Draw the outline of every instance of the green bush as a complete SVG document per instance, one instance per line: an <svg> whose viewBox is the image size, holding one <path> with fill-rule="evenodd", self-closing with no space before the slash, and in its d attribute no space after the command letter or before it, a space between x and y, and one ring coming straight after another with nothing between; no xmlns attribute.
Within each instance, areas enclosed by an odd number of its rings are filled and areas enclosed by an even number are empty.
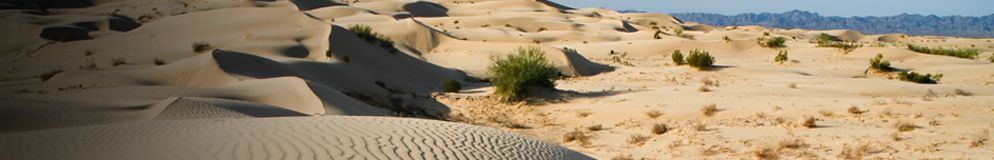
<svg viewBox="0 0 994 160"><path fill-rule="evenodd" d="M776 55L775 60L775 62L778 63L783 63L787 61L788 59L788 55L787 51L781 51Z"/></svg>
<svg viewBox="0 0 994 160"><path fill-rule="evenodd" d="M870 64L869 69L881 72L887 72L895 70L890 65L889 61L883 60L883 58L882 54L877 54L876 57L870 59L869 64Z"/></svg>
<svg viewBox="0 0 994 160"><path fill-rule="evenodd" d="M526 89L531 86L553 88L555 83L551 80L559 73L546 59L543 51L536 47L522 47L517 49L514 53L503 58L495 58L487 71L493 76L491 81L496 88L495 94L501 98L504 102L514 102L524 100L527 96Z"/></svg>
<svg viewBox="0 0 994 160"><path fill-rule="evenodd" d="M821 33L819 36L819 42L841 42L842 40L835 36L831 36L831 35L825 33Z"/></svg>
<svg viewBox="0 0 994 160"><path fill-rule="evenodd" d="M924 84L936 84L941 79L943 75L941 74L931 75L933 74L925 74L923 75L915 72L911 72L905 71L898 74L898 79L904 81L919 83Z"/></svg>
<svg viewBox="0 0 994 160"><path fill-rule="evenodd" d="M394 48L393 41L387 37L376 32L372 30L369 26L361 24L356 24L358 25L353 25L348 28L349 31L353 32L360 38L364 40L369 43L377 43L383 48L387 49L390 53L394 53L394 54L400 51Z"/></svg>
<svg viewBox="0 0 994 160"><path fill-rule="evenodd" d="M700 70L704 70L709 68L712 67L715 60L714 59L708 52L695 49L691 51L687 58L685 59L686 63L692 67L696 68Z"/></svg>
<svg viewBox="0 0 994 160"><path fill-rule="evenodd" d="M939 47L933 48L911 44L907 44L908 49L916 52L928 54L939 55L949 56L968 59L975 59L980 54L980 50L976 49L946 49Z"/></svg>
<svg viewBox="0 0 994 160"><path fill-rule="evenodd" d="M456 93L462 90L462 85L459 81L453 80L449 80L444 82L442 87L444 92Z"/></svg>
<svg viewBox="0 0 994 160"><path fill-rule="evenodd" d="M843 52L844 53L848 53L858 48L862 47L863 46L857 43L848 42L828 41L819 41L817 47L827 47L836 48Z"/></svg>
<svg viewBox="0 0 994 160"><path fill-rule="evenodd" d="M673 62L677 65L681 65L685 64L683 55L682 54L680 50L675 50L671 56Z"/></svg>
<svg viewBox="0 0 994 160"><path fill-rule="evenodd" d="M782 48L786 47L785 42L786 42L786 38L782 37L777 37L770 39L762 38L758 39L758 41L759 45L763 47L774 48Z"/></svg>

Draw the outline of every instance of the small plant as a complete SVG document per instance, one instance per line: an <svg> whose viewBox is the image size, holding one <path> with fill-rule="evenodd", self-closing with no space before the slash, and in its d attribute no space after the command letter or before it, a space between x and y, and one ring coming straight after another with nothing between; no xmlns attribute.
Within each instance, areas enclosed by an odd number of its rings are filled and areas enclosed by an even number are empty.
<svg viewBox="0 0 994 160"><path fill-rule="evenodd" d="M826 33L821 33L819 36L819 42L841 42L842 40L835 36L832 36Z"/></svg>
<svg viewBox="0 0 994 160"><path fill-rule="evenodd" d="M636 146L640 146L645 144L649 139L649 137L647 136L636 134L634 135L630 135L627 141L630 145Z"/></svg>
<svg viewBox="0 0 994 160"><path fill-rule="evenodd" d="M786 47L785 42L786 42L786 38L782 37L774 37L776 38L769 39L763 38L759 38L758 41L759 45L763 47L772 48L782 48Z"/></svg>
<svg viewBox="0 0 994 160"><path fill-rule="evenodd" d="M682 27L678 27L674 29L674 31L675 35L679 36L683 35L683 33L684 29Z"/></svg>
<svg viewBox="0 0 994 160"><path fill-rule="evenodd" d="M112 58L111 61L112 66L116 66L126 64L126 60L122 58Z"/></svg>
<svg viewBox="0 0 994 160"><path fill-rule="evenodd" d="M928 54L939 55L949 56L968 59L975 59L979 55L980 51L979 49L947 49L939 47L937 48L933 48L922 46L911 44L907 44L908 49L916 52Z"/></svg>
<svg viewBox="0 0 994 160"><path fill-rule="evenodd" d="M659 111L655 110L651 110L653 111L649 111L645 112L645 115L651 119L654 119L660 117L663 113Z"/></svg>
<svg viewBox="0 0 994 160"><path fill-rule="evenodd" d="M573 142L578 142L580 145L585 146L590 144L589 139L592 137L586 134L586 132L578 130L574 130L563 135L563 141L564 143Z"/></svg>
<svg viewBox="0 0 994 160"><path fill-rule="evenodd" d="M877 54L875 58L870 59L869 64L870 64L869 69L869 70L881 72L887 72L895 70L895 69L891 67L889 61L883 60L883 58L882 54Z"/></svg>
<svg viewBox="0 0 994 160"><path fill-rule="evenodd" d="M383 48L387 49L391 53L398 53L399 51L394 47L393 42L394 43L391 39L372 30L369 26L361 24L353 25L348 28L348 30L355 33L359 38L364 40L370 43L377 43Z"/></svg>
<svg viewBox="0 0 994 160"><path fill-rule="evenodd" d="M775 58L775 62L781 64L787 61L788 59L788 55L787 51L780 51L776 56Z"/></svg>
<svg viewBox="0 0 994 160"><path fill-rule="evenodd" d="M612 50L609 53L610 56L611 54L611 58L614 63L616 63L627 66L633 66L633 64L628 61L627 60L627 52L621 53L620 54Z"/></svg>
<svg viewBox="0 0 994 160"><path fill-rule="evenodd" d="M462 88L462 84L458 81L454 80L447 80L449 81L445 81L442 86L443 86L443 91L446 92L455 93L459 92Z"/></svg>
<svg viewBox="0 0 994 160"><path fill-rule="evenodd" d="M856 106L852 106L847 109L847 111L848 113L857 115L867 112L862 110L861 110L857 107Z"/></svg>
<svg viewBox="0 0 994 160"><path fill-rule="evenodd" d="M488 69L489 73L493 76L491 81L496 88L495 94L499 96L504 102L514 102L524 100L527 96L526 89L533 86L551 88L555 87L552 79L559 73L546 59L543 51L536 47L523 47L518 49L514 53L503 58L498 58L494 59L491 65Z"/></svg>
<svg viewBox="0 0 994 160"><path fill-rule="evenodd" d="M724 43L725 41L727 43L732 41L732 39L731 38L727 36L723 36Z"/></svg>
<svg viewBox="0 0 994 160"><path fill-rule="evenodd" d="M166 63L165 61L159 58L155 58L154 60L154 64L157 65L165 65Z"/></svg>
<svg viewBox="0 0 994 160"><path fill-rule="evenodd" d="M815 118L810 116L806 116L801 120L800 125L801 126L807 128L813 128L817 127L816 122L819 120Z"/></svg>
<svg viewBox="0 0 994 160"><path fill-rule="evenodd" d="M857 48L859 48L863 46L857 43L845 42L836 42L830 41L828 42L819 42L817 46L818 47L828 47L840 49L839 50L844 53L848 53L851 52Z"/></svg>
<svg viewBox="0 0 994 160"><path fill-rule="evenodd" d="M683 55L682 54L680 50L675 50L671 55L672 61L677 65L681 65L685 64Z"/></svg>
<svg viewBox="0 0 994 160"><path fill-rule="evenodd" d="M194 52L201 53L212 49L215 47L212 47L209 43L205 42L196 42L191 45L191 47Z"/></svg>
<svg viewBox="0 0 994 160"><path fill-rule="evenodd" d="M896 121L894 125L895 129L900 132L904 132L911 131L919 127L910 122L906 121Z"/></svg>
<svg viewBox="0 0 994 160"><path fill-rule="evenodd" d="M719 111L716 106L716 104L712 104L714 103L707 105L706 105L700 109L703 115L708 116L708 117L712 116Z"/></svg>
<svg viewBox="0 0 994 160"><path fill-rule="evenodd" d="M708 52L700 50L695 49L690 52L689 56L685 59L686 63L692 67L696 68L700 70L704 70L709 68L712 67L715 60L714 59Z"/></svg>
<svg viewBox="0 0 994 160"><path fill-rule="evenodd" d="M937 84L943 76L942 74L934 74L936 75L928 74L920 74L915 72L911 72L906 71L902 72L900 72L897 76L899 80L904 81L913 82L923 84Z"/></svg>
<svg viewBox="0 0 994 160"><path fill-rule="evenodd" d="M653 36L654 39L662 39L662 36L661 36L663 32L660 30L656 30L656 31Z"/></svg>
<svg viewBox="0 0 994 160"><path fill-rule="evenodd" d="M763 35L766 36L770 36L770 33L768 32L764 32Z"/></svg>
<svg viewBox="0 0 994 160"><path fill-rule="evenodd" d="M592 131L594 132L599 131L604 129L602 125L598 124L599 125L593 125L586 127L587 130Z"/></svg>
<svg viewBox="0 0 994 160"><path fill-rule="evenodd" d="M668 125L661 123L653 125L652 130L651 128L651 133L658 135L664 134L664 133L668 132L669 128Z"/></svg>

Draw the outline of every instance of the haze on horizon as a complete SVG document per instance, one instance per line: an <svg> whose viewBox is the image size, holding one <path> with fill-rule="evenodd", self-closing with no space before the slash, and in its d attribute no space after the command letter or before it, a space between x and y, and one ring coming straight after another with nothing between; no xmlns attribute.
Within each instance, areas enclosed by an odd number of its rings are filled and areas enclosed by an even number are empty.
<svg viewBox="0 0 994 160"><path fill-rule="evenodd" d="M905 13L914 14L945 16L957 15L968 16L984 16L994 14L994 9L989 8L994 5L994 1L986 0L883 0L866 1L862 0L835 0L831 1L825 0L614 0L607 2L603 0L551 0L572 7L599 7L618 10L624 10L628 9L660 13L686 13L693 12L732 15L746 13L760 13L764 12L779 13L795 10L810 11L825 16L839 16L843 17L862 16L891 16Z"/></svg>

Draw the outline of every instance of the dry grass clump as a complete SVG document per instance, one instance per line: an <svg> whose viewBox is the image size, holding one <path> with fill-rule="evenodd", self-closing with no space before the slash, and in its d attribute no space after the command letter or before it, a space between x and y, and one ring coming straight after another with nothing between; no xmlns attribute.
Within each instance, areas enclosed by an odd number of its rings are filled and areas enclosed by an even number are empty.
<svg viewBox="0 0 994 160"><path fill-rule="evenodd" d="M919 127L914 124L914 123L907 121L896 121L894 125L895 129L900 132L904 132L911 131Z"/></svg>
<svg viewBox="0 0 994 160"><path fill-rule="evenodd" d="M712 103L713 104L705 105L705 106L701 108L701 111L704 115L709 117L714 115L715 113L719 112L719 111L716 106L716 104Z"/></svg>
<svg viewBox="0 0 994 160"><path fill-rule="evenodd" d="M589 139L592 137L585 132L580 130L574 130L574 131L564 134L562 138L564 143L575 142L579 143L582 146L586 146L590 144Z"/></svg>
<svg viewBox="0 0 994 160"><path fill-rule="evenodd" d="M578 118L583 118L587 117L593 113L584 111L582 112L578 112L577 115Z"/></svg>
<svg viewBox="0 0 994 160"><path fill-rule="evenodd" d="M191 46L194 52L200 53L213 49L214 47L209 44L210 43L204 42L194 42Z"/></svg>
<svg viewBox="0 0 994 160"><path fill-rule="evenodd" d="M779 142L774 145L770 144L760 146L750 153L757 159L764 160L774 160L781 159L783 152L789 149L800 149L808 146L803 140L799 139L794 139L790 140L785 140Z"/></svg>
<svg viewBox="0 0 994 160"><path fill-rule="evenodd" d="M701 123L694 123L690 125L692 126L691 127L694 131L698 131L701 132L706 131L708 130L706 126L707 125L705 125Z"/></svg>
<svg viewBox="0 0 994 160"><path fill-rule="evenodd" d="M800 122L800 126L807 128L816 128L817 126L815 122L819 120L811 116L805 116Z"/></svg>
<svg viewBox="0 0 994 160"><path fill-rule="evenodd" d="M857 115L867 112L862 110L861 110L857 107L856 106L852 106L847 109L848 113Z"/></svg>
<svg viewBox="0 0 994 160"><path fill-rule="evenodd" d="M655 110L653 110L645 112L645 115L651 119L654 119L660 117L663 113L659 111Z"/></svg>
<svg viewBox="0 0 994 160"><path fill-rule="evenodd" d="M640 146L645 144L649 139L649 137L647 136L636 134L634 135L629 136L628 141L627 139L628 144L636 146Z"/></svg>
<svg viewBox="0 0 994 160"><path fill-rule="evenodd" d="M979 147L984 145L988 140L989 142L989 130L987 129L982 129L980 133L976 134L970 141L970 147L973 148Z"/></svg>
<svg viewBox="0 0 994 160"><path fill-rule="evenodd" d="M651 128L651 133L658 135L664 134L664 133L668 132L669 128L668 125L667 125L663 123L661 123L653 125L652 130Z"/></svg>
<svg viewBox="0 0 994 160"><path fill-rule="evenodd" d="M826 110L820 110L819 113L820 114L825 117L831 117L835 114L833 112Z"/></svg>
<svg viewBox="0 0 994 160"><path fill-rule="evenodd" d="M599 125L593 125L586 127L586 129L593 132L600 131L604 129L602 125L598 124Z"/></svg>
<svg viewBox="0 0 994 160"><path fill-rule="evenodd" d="M620 154L618 155L617 155L611 158L611 160L633 160L635 159L630 156L631 155L624 154Z"/></svg>
<svg viewBox="0 0 994 160"><path fill-rule="evenodd" d="M752 150L752 154L756 159L761 160L778 160L780 159L780 155L779 151L775 148L771 147L760 147L753 151Z"/></svg>

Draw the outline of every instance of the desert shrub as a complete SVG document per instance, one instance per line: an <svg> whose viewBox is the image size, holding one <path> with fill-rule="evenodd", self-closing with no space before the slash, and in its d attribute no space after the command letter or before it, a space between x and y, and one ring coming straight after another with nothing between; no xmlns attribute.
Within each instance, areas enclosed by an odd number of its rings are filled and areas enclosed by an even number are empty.
<svg viewBox="0 0 994 160"><path fill-rule="evenodd" d="M993 63L994 63L994 54L992 54L992 56L988 58L988 62L989 61Z"/></svg>
<svg viewBox="0 0 994 160"><path fill-rule="evenodd" d="M592 137L586 133L586 132L578 130L576 130L571 132L565 133L562 137L564 143L573 142L577 142L581 145L587 145L590 143L589 140Z"/></svg>
<svg viewBox="0 0 994 160"><path fill-rule="evenodd" d="M126 60L122 58L112 58L111 61L112 66L116 66L126 64Z"/></svg>
<svg viewBox="0 0 994 160"><path fill-rule="evenodd" d="M684 58L680 50L675 50L671 56L673 62L677 65L682 65L686 62L684 62Z"/></svg>
<svg viewBox="0 0 994 160"><path fill-rule="evenodd" d="M157 65L165 65L166 63L165 61L159 58L155 58L154 60L154 64Z"/></svg>
<svg viewBox="0 0 994 160"><path fill-rule="evenodd" d="M685 58L686 63L692 67L697 68L700 70L708 69L708 68L712 67L715 60L714 59L708 52L700 50L692 50L686 59Z"/></svg>
<svg viewBox="0 0 994 160"><path fill-rule="evenodd" d="M806 116L800 120L800 126L807 128L813 128L817 127L816 122L819 120L815 118L810 116Z"/></svg>
<svg viewBox="0 0 994 160"><path fill-rule="evenodd" d="M836 48L845 53L848 53L857 48L859 48L863 46L857 43L847 42L842 42L842 40L837 37L829 35L825 33L822 33L819 37L818 41L817 42L817 47L825 47Z"/></svg>
<svg viewBox="0 0 994 160"><path fill-rule="evenodd" d="M651 119L654 119L661 116L663 113L659 111L655 110L651 110L653 111L649 111L645 112L645 115Z"/></svg>
<svg viewBox="0 0 994 160"><path fill-rule="evenodd" d="M609 53L610 56L611 54L611 58L614 63L616 63L627 66L633 66L633 64L628 61L627 60L627 52L621 53L616 52L612 50Z"/></svg>
<svg viewBox="0 0 994 160"><path fill-rule="evenodd" d="M894 125L895 129L897 129L897 131L902 132L911 131L917 128L918 128L918 126L911 122L907 121L896 121Z"/></svg>
<svg viewBox="0 0 994 160"><path fill-rule="evenodd" d="M723 39L726 43L729 42L733 41L732 40L730 37L726 36L724 36Z"/></svg>
<svg viewBox="0 0 994 160"><path fill-rule="evenodd" d="M653 125L652 130L651 128L651 133L658 135L664 134L664 133L668 132L669 128L668 125L661 123Z"/></svg>
<svg viewBox="0 0 994 160"><path fill-rule="evenodd" d="M376 43L380 45L380 47L387 49L391 53L397 53L400 51L393 47L393 41L387 37L376 32L372 30L369 26L361 24L353 25L348 28L349 31L353 32L360 38L364 40L369 43Z"/></svg>
<svg viewBox="0 0 994 160"><path fill-rule="evenodd" d="M543 51L536 47L522 47L517 49L514 53L503 58L496 58L488 69L493 78L491 80L496 88L495 94L499 96L504 101L511 102L524 100L527 96L526 89L532 86L552 88L555 84L552 80L559 72L545 59Z"/></svg>
<svg viewBox="0 0 994 160"><path fill-rule="evenodd" d="M981 50L975 49L947 49L939 47L933 48L922 46L911 44L907 44L908 49L916 52L928 54L939 55L949 56L968 59L975 59L979 54Z"/></svg>
<svg viewBox="0 0 994 160"><path fill-rule="evenodd" d="M819 36L818 41L821 42L841 42L842 40L835 36L832 36L826 33L821 33Z"/></svg>
<svg viewBox="0 0 994 160"><path fill-rule="evenodd" d="M196 42L192 44L191 47L193 50L194 51L198 53L203 53L201 52L207 51L214 48L208 43L206 42Z"/></svg>
<svg viewBox="0 0 994 160"><path fill-rule="evenodd" d="M788 55L787 51L781 51L776 55L775 60L775 62L778 63L783 63L787 61L788 59Z"/></svg>
<svg viewBox="0 0 994 160"><path fill-rule="evenodd" d="M462 85L459 81L453 80L447 80L449 81L445 81L442 86L444 92L449 92L453 93L458 92L462 89Z"/></svg>
<svg viewBox="0 0 994 160"><path fill-rule="evenodd" d="M777 37L769 39L763 38L759 38L758 41L759 45L763 47L772 48L782 48L786 47L785 42L786 42L786 38L782 37Z"/></svg>
<svg viewBox="0 0 994 160"><path fill-rule="evenodd" d="M630 135L627 141L630 145L639 146L644 145L649 139L649 137L647 136L636 134L634 135Z"/></svg>
<svg viewBox="0 0 994 160"><path fill-rule="evenodd" d="M911 72L905 71L904 72L900 72L898 75L898 79L904 81L919 83L924 84L935 84L941 79L943 75L941 74L920 74L915 72Z"/></svg>
<svg viewBox="0 0 994 160"><path fill-rule="evenodd" d="M656 30L656 31L653 36L654 39L659 39L663 38L661 36L663 32L660 30Z"/></svg>
<svg viewBox="0 0 994 160"><path fill-rule="evenodd" d="M706 116L712 116L719 111L716 106L716 104L708 104L710 105L705 105L705 106L701 108L701 112Z"/></svg>
<svg viewBox="0 0 994 160"><path fill-rule="evenodd" d="M890 65L889 61L883 60L883 58L882 54L877 54L876 57L870 59L869 64L870 64L869 69L872 70L882 72L888 72L894 70Z"/></svg>

